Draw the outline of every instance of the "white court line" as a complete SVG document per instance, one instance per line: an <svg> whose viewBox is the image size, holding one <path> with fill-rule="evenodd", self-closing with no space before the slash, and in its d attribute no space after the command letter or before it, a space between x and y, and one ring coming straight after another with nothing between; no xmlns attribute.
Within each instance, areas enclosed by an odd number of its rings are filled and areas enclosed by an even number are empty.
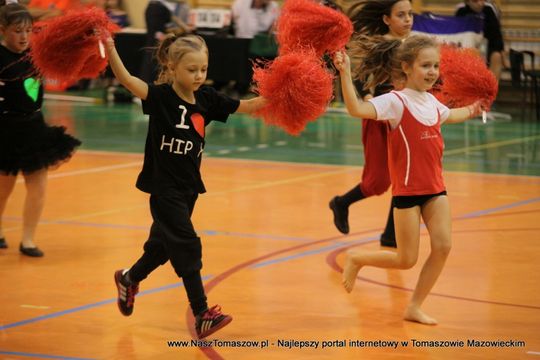
<svg viewBox="0 0 540 360"><path fill-rule="evenodd" d="M326 143L317 142L317 143L312 142L308 142L307 145L308 147L325 148L327 146Z"/></svg>
<svg viewBox="0 0 540 360"><path fill-rule="evenodd" d="M319 178L329 176L355 171L362 167L347 165L340 165L288 162L269 160L233 159L229 158L207 158L206 162L231 162L263 164L273 164L282 166L316 168L322 168L327 169L322 173L314 174L306 176L295 177L279 181L268 182L247 186L241 186L235 189L230 189L218 192L211 192L205 196L220 196L227 193L233 193L271 187L291 184L300 182L304 182L309 179ZM90 173L102 172L135 166L141 166L143 160L141 154L136 154L141 159L136 162L131 162L127 163L74 171L50 175L57 178ZM62 220L71 220L84 219L121 212L128 211L148 206L146 202L144 205L140 205L123 208L119 208L111 209L99 212L83 214L66 218ZM509 176L517 178L539 179L540 177L535 176L500 174L490 174L463 172L451 172L455 174L463 173L470 176L501 177L508 177ZM117 156L122 155L133 156L133 153L113 152L103 152L81 151L81 153L87 153L91 155ZM4 229L4 231L13 230L16 228Z"/></svg>
<svg viewBox="0 0 540 360"><path fill-rule="evenodd" d="M205 157L203 157L203 164L209 161L224 162L252 162L264 164L272 164L295 167L303 167L340 168L348 168L351 170L362 169L363 165L337 164L313 163L305 162L283 161L260 159L225 158L222 158L207 156L211 153L204 153ZM521 178L539 180L540 176L532 175L522 175L502 173L483 173L463 171L455 171L445 170L446 173L457 174L462 174L477 177L502 177ZM140 156L142 160L143 153L115 152L82 150L78 152L91 154L96 153L102 155L114 156L123 155Z"/></svg>
<svg viewBox="0 0 540 360"><path fill-rule="evenodd" d="M44 93L44 98L48 100L72 101L79 102L96 104L102 102L102 100L98 98L87 97L81 96L76 96L68 95L56 94L46 93L45 95Z"/></svg>
<svg viewBox="0 0 540 360"><path fill-rule="evenodd" d="M208 157L203 157L203 165L207 162L251 162L263 164L272 164L295 167L328 168L349 168L350 171L364 168L360 165L332 164L301 162L256 159L226 158L221 158L206 156ZM464 174L475 177L506 177L532 179L536 180L540 179L540 176L530 175L502 174L488 173L482 173L462 171L453 171L445 170L445 172L455 174ZM78 153L84 154L110 156L121 156L123 155L131 157L140 157L142 164L143 158L143 154L141 153L106 151L83 150L79 150ZM208 155L209 153L204 154Z"/></svg>
<svg viewBox="0 0 540 360"><path fill-rule="evenodd" d="M536 351L530 351L526 352L526 354L531 355L536 355L540 356L540 352Z"/></svg>
<svg viewBox="0 0 540 360"><path fill-rule="evenodd" d="M107 166L105 166L80 170L49 174L47 178L52 179L65 177L79 175L84 175L92 173L105 172L119 169L132 167L137 166L142 166L142 158L141 161L127 163ZM17 181L17 183L23 183L25 178L20 177Z"/></svg>
<svg viewBox="0 0 540 360"><path fill-rule="evenodd" d="M127 163L114 165L105 166L81 170L71 171L56 174L52 174L48 176L49 179L54 178L59 178L68 176L79 175L83 175L91 173L103 172L125 168L137 166L141 166L143 162L142 158L141 161Z"/></svg>
<svg viewBox="0 0 540 360"><path fill-rule="evenodd" d="M254 190L298 183L303 183L308 180L341 174L351 171L352 168L341 166L342 167L328 168L329 171L321 172L305 176L298 176L282 180L274 181L269 181L247 185L221 191L215 191L207 194L206 197L222 196L222 195ZM76 215L58 219L54 221L70 221L79 220L114 214L127 212L137 209L148 207L148 203L144 201L144 204L136 205L125 207L109 209L101 211ZM140 165L142 162L136 162L92 169L87 172L107 171L115 168L119 168L131 166L135 164ZM4 229L5 232L17 230L21 228L21 226L17 226ZM84 172L84 170L71 172L71 174L66 173L65 176L67 176ZM48 223L40 223L40 226L54 224L54 222Z"/></svg>
<svg viewBox="0 0 540 360"><path fill-rule="evenodd" d="M137 157L142 159L144 155L142 152L128 152L114 151L94 150L90 150L87 149L83 150L77 150L76 154L91 155L97 155L109 157L112 156L122 156Z"/></svg>

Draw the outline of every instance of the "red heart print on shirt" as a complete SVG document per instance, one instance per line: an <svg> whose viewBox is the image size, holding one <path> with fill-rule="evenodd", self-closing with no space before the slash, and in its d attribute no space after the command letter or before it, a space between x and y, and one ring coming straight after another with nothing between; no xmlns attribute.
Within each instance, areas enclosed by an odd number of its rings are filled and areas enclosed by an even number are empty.
<svg viewBox="0 0 540 360"><path fill-rule="evenodd" d="M203 139L205 136L205 123L204 119L202 115L198 113L195 113L191 115L191 119L192 123L193 124L195 129Z"/></svg>

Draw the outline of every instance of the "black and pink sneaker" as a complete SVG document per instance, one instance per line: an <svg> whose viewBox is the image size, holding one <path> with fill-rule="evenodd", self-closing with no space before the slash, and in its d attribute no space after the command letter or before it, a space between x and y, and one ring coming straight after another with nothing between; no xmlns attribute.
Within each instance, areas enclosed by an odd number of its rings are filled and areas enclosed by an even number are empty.
<svg viewBox="0 0 540 360"><path fill-rule="evenodd" d="M197 316L195 326L197 334L199 339L202 339L210 335L229 324L232 320L232 317L221 313L221 306L216 305L211 308L206 310L202 314Z"/></svg>
<svg viewBox="0 0 540 360"><path fill-rule="evenodd" d="M139 287L138 283L133 284L127 281L125 277L125 273L127 273L127 270L117 270L114 275L115 283L118 291L117 304L120 311L124 316L129 316L133 313L135 296L139 292Z"/></svg>

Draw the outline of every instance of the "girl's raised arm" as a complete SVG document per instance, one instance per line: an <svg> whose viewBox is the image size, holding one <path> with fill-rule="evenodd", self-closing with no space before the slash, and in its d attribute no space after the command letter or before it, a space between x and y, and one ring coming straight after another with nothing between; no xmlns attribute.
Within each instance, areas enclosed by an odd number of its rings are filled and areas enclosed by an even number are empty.
<svg viewBox="0 0 540 360"><path fill-rule="evenodd" d="M359 102L355 90L351 75L350 66L350 60L348 55L342 51L335 53L333 61L336 68L340 73L341 86L342 90L342 95L348 112L352 117L363 118L376 119L377 115L375 107L370 102Z"/></svg>
<svg viewBox="0 0 540 360"><path fill-rule="evenodd" d="M142 80L130 74L128 70L125 67L115 47L113 38L108 38L107 43L105 47L108 55L110 65L113 72L115 76L122 85L128 89L131 93L137 97L141 98L142 100L146 100L148 93L148 84Z"/></svg>

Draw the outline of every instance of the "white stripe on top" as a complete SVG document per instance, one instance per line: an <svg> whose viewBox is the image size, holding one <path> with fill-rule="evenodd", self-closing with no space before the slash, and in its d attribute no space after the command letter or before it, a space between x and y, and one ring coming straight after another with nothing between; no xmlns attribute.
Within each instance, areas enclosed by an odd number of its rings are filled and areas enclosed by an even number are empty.
<svg viewBox="0 0 540 360"><path fill-rule="evenodd" d="M409 177L410 173L411 161L410 150L406 135L405 134L401 125L399 125L399 130L404 142L406 149L407 161L407 165L404 184L406 187L408 184Z"/></svg>

